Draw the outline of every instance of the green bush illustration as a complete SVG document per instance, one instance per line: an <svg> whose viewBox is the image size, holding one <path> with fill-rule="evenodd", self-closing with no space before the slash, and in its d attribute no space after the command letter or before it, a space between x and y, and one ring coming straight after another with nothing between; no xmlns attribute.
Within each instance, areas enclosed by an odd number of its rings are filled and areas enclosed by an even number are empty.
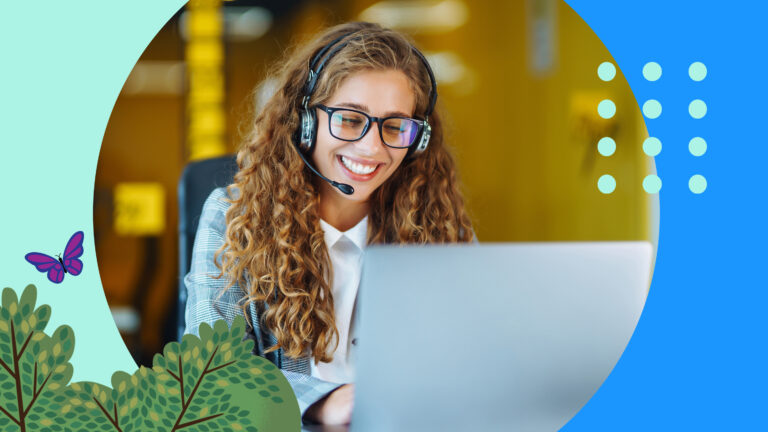
<svg viewBox="0 0 768 432"><path fill-rule="evenodd" d="M39 413L39 407L47 404L53 392L64 388L72 376L73 368L69 362L74 348L74 334L70 326L61 326L55 330L53 336L49 336L43 332L51 315L50 306L43 305L35 309L36 297L36 289L32 284L25 288L20 300L11 288L3 289L0 311L0 414L0 430L5 431L18 430L25 432L31 423L37 423L45 420Z"/></svg>
<svg viewBox="0 0 768 432"><path fill-rule="evenodd" d="M60 326L50 338L43 331L50 316L50 307L44 305L35 310L36 290L32 284L25 289L20 302L11 288L3 290L0 312L0 343L3 374L0 380L0 430L5 431L185 431L263 431L300 430L300 420L298 406L290 387L280 371L268 360L251 354L253 341L243 339L246 321L238 316L229 327L223 319L213 325L202 324L199 330L200 337L185 335L180 342L166 344L162 354L155 354L152 368L140 367L135 373L117 372L112 375L111 387L91 382L80 382L67 385L73 370L69 362L74 346L74 333L68 326Z"/></svg>

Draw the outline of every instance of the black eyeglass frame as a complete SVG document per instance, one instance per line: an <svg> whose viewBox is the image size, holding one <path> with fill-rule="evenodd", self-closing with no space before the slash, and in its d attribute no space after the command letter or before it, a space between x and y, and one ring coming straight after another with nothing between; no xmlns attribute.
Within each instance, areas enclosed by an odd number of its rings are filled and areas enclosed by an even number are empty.
<svg viewBox="0 0 768 432"><path fill-rule="evenodd" d="M347 142L354 142L363 139L369 130L373 122L377 123L381 142L388 147L398 149L408 149L417 143L418 139L424 128L425 121L423 120L402 116L376 117L370 115L362 111L346 107L330 107L320 104L315 104L312 108L319 108L328 114L328 123L329 133L335 138ZM367 122L360 136L355 139L347 139L338 137L333 133L333 129L331 125L331 119L334 112L341 111L351 111L362 115L367 118ZM415 134L412 142L407 146L394 146L387 143L384 138L382 128L383 122L390 119L403 119L415 122L418 127L417 133Z"/></svg>

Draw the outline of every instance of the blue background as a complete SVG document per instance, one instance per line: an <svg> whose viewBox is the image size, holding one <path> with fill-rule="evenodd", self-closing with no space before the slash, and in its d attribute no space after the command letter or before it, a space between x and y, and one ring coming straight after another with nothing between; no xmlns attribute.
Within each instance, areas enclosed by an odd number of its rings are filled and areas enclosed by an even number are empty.
<svg viewBox="0 0 768 432"><path fill-rule="evenodd" d="M664 109L659 119L647 120L648 133L661 139L664 148L655 161L661 179L659 248L652 285L641 321L621 361L596 395L566 427L565 431L626 430L766 430L766 312L765 275L766 213L766 113L765 54L767 7L762 2L630 1L569 1L571 5L604 42L632 87L639 105L650 98L660 101ZM93 182L101 140L118 92L142 51L183 1L136 0L73 2L1 2L0 9L0 190L3 196L0 229L0 286L10 286L20 292L26 284L38 280L38 301L54 307L48 331L65 322L74 328L76 336L73 381L90 380L107 384L113 371L135 369L109 314L97 270L92 227ZM72 233L85 230L84 274L56 286L48 283L22 257L31 250L58 253ZM646 82L640 72L647 61L659 62L664 72L657 82ZM708 153L698 158L688 153L688 141L697 135L707 139ZM687 188L692 174L703 174L709 183L705 194L695 196ZM688 103L695 98L707 102L708 114L697 121L688 116ZM709 73L703 82L688 79L688 65L696 60L705 63Z"/></svg>
<svg viewBox="0 0 768 432"><path fill-rule="evenodd" d="M767 388L766 263L766 180L767 118L766 52L768 8L764 2L645 1L641 2L571 1L566 2L589 24L614 57L636 96L639 106L648 99L657 99L663 106L661 117L645 121L650 135L660 138L664 148L656 159L658 173L663 183L660 195L660 224L658 253L652 285L639 325L620 362L595 396L563 430L568 431L619 430L766 430ZM660 64L663 71L660 81L648 82L642 77L642 66L650 60ZM708 106L707 116L696 121L688 115L688 105L692 99L702 99ZM702 61L709 69L705 81L695 82L688 77L688 66L695 61ZM709 148L704 156L694 157L688 151L688 141L697 135L706 139ZM699 196L688 191L688 179L698 173L708 180L707 190Z"/></svg>

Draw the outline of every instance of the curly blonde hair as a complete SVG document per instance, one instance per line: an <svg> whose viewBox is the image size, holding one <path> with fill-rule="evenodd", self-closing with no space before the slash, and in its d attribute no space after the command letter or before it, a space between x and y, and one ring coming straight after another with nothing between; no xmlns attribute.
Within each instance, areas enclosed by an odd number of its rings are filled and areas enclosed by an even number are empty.
<svg viewBox="0 0 768 432"><path fill-rule="evenodd" d="M252 303L263 311L261 325L273 333L277 342L265 352L283 348L285 354L294 358L310 354L316 361L331 362L338 340L331 287L333 274L318 211L319 195L316 180L302 162L292 141L299 125L300 104L311 58L324 46L341 35L355 32L355 36L325 64L309 105L326 102L347 76L364 70L399 70L407 76L417 97L416 114L425 112L431 83L422 62L412 51L412 44L404 35L372 23L347 23L330 28L309 42L289 52L275 72L278 90L255 117L237 155L238 171L228 189L231 205L226 215L227 226L224 245L216 254L216 264L228 280L227 290L237 281L244 290L243 312ZM461 192L453 159L445 144L439 115L433 112L429 119L433 132L427 150L399 167L370 197L368 243L423 243L470 242L473 235Z"/></svg>

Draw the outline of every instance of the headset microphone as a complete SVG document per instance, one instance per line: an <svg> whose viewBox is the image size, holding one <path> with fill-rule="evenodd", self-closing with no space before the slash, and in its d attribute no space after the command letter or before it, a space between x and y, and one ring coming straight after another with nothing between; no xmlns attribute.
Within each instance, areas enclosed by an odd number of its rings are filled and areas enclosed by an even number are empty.
<svg viewBox="0 0 768 432"><path fill-rule="evenodd" d="M351 185L337 182L330 179L326 177L313 167L305 157L303 153L299 151L298 153L301 158L307 167L311 168L311 171L330 184L335 187L343 193L347 195L351 195L354 193L354 189Z"/></svg>

